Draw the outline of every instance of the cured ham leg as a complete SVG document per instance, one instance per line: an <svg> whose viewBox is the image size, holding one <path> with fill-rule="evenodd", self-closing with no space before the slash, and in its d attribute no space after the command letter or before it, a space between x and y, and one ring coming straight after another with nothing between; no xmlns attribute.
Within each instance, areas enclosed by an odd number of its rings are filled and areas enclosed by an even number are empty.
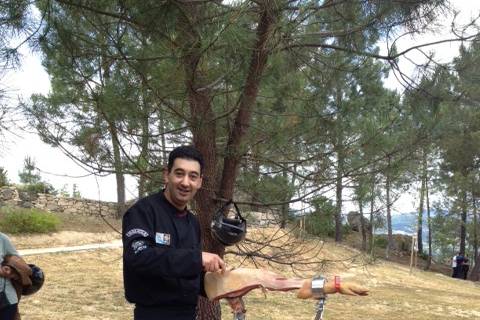
<svg viewBox="0 0 480 320"><path fill-rule="evenodd" d="M298 289L297 298L304 299L314 298L312 291L312 279L289 279L270 271L258 269L239 268L221 273L217 272L216 273L206 272L204 280L204 285L207 296L211 300L219 300L225 297L232 310L235 320L245 320L245 316L246 310L242 298L246 294L253 289L260 288L264 290L279 291L288 291ZM368 295L368 290L354 283L346 282L340 288L336 288L334 284L326 283L323 289L325 294L329 294L338 292L342 294L353 295ZM324 299L319 302L323 311ZM317 318L321 319L321 312L317 314Z"/></svg>
<svg viewBox="0 0 480 320"><path fill-rule="evenodd" d="M239 268L221 273L213 273L207 272L204 279L205 292L210 300L218 300L224 298L233 298L242 297L250 291L257 288L273 291L288 291L298 289L297 298L304 299L314 298L312 292L312 279L290 279L270 271L259 269ZM340 288L336 288L333 281L325 283L324 290L324 294L332 294L337 293L348 295L358 295L362 296L367 295L369 290L353 282L342 282Z"/></svg>
<svg viewBox="0 0 480 320"><path fill-rule="evenodd" d="M206 273L205 278L205 290L207 295L210 300L218 300L224 298L232 298L241 297L250 291L257 288L261 288L265 290L276 291L288 291L302 288L305 281L304 279L289 279L270 271L258 269L241 268L219 273Z"/></svg>

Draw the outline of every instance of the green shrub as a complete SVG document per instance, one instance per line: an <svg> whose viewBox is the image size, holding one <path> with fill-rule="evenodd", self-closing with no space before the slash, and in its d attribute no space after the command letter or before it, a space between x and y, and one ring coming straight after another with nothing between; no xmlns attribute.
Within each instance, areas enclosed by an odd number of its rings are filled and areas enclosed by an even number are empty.
<svg viewBox="0 0 480 320"><path fill-rule="evenodd" d="M306 216L305 227L306 230L309 234L322 237L333 237L335 234L335 207L332 202L327 198L322 196L317 198L312 201L312 204L315 209L314 211Z"/></svg>
<svg viewBox="0 0 480 320"><path fill-rule="evenodd" d="M351 226L347 224L342 224L341 227L342 236L344 237L348 235L353 232L352 231ZM368 232L366 233L368 234ZM366 236L368 237L368 235Z"/></svg>
<svg viewBox="0 0 480 320"><path fill-rule="evenodd" d="M36 183L30 184L19 185L17 190L27 192L33 196L36 197L38 193L52 194L54 195L57 193L54 187L50 184L49 183L40 181Z"/></svg>
<svg viewBox="0 0 480 320"><path fill-rule="evenodd" d="M7 175L7 171L2 167L0 167L0 187L5 186L7 186L9 183Z"/></svg>
<svg viewBox="0 0 480 320"><path fill-rule="evenodd" d="M374 235L374 246L379 248L383 248L383 249L387 248L388 243L388 239L384 236L380 236L376 235L375 237Z"/></svg>
<svg viewBox="0 0 480 320"><path fill-rule="evenodd" d="M305 223L305 228L308 233L315 236L332 237L335 235L335 226L334 221L332 216L328 214L323 214L315 213L307 216Z"/></svg>
<svg viewBox="0 0 480 320"><path fill-rule="evenodd" d="M0 222L0 230L10 233L47 233L57 231L60 224L60 219L54 214L37 209L13 208L0 208L1 217Z"/></svg>

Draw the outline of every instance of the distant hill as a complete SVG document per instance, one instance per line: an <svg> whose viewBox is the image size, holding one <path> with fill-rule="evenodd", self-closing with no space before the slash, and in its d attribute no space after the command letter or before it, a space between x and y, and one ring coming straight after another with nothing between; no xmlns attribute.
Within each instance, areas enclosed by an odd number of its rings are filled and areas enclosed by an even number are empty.
<svg viewBox="0 0 480 320"><path fill-rule="evenodd" d="M418 212L410 212L397 214L392 215L392 230L393 234L404 234L411 235L416 233L417 222ZM426 239L427 235L427 216L425 211L423 218L423 238ZM385 228L378 229L375 233L379 234L383 234L387 232L386 226ZM431 212L431 217L435 217L436 213L433 209Z"/></svg>

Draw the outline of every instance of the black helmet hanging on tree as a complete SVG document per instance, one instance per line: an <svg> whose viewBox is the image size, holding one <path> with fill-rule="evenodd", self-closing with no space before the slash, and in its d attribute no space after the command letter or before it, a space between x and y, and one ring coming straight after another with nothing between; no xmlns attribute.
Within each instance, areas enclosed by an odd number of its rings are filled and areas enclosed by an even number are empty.
<svg viewBox="0 0 480 320"><path fill-rule="evenodd" d="M30 295L35 293L40 290L41 286L42 287L45 280L44 274L41 268L33 264L29 264L29 268L30 267L32 271L32 275L30 277L32 284L31 286L25 287L22 290L22 295Z"/></svg>
<svg viewBox="0 0 480 320"><path fill-rule="evenodd" d="M245 219L241 216L240 211L236 203L230 200L215 213L211 225L211 232L214 239L221 243L225 246L230 246L242 241L245 237L247 230L247 224ZM235 215L233 218L227 217L224 214L225 209L233 203L235 210Z"/></svg>

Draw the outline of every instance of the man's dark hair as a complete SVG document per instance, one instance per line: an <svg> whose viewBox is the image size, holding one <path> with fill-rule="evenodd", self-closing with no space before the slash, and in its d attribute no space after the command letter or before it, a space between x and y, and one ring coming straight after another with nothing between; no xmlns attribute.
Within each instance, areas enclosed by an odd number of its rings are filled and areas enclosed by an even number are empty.
<svg viewBox="0 0 480 320"><path fill-rule="evenodd" d="M168 172L171 172L175 159L179 158L183 159L194 160L200 163L200 174L202 174L204 166L204 160L202 155L195 147L191 146L181 146L172 150L169 155L168 162Z"/></svg>

